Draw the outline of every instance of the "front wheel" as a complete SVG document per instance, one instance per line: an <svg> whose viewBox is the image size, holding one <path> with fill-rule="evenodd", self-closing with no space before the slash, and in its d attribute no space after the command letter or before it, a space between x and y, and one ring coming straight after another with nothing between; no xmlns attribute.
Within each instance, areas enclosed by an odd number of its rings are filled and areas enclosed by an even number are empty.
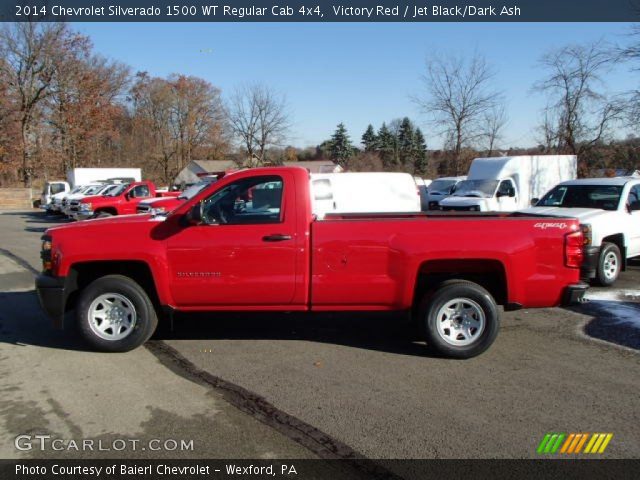
<svg viewBox="0 0 640 480"><path fill-rule="evenodd" d="M619 248L616 244L605 242L602 246L599 258L596 276L598 283L602 286L610 286L614 284L620 273L622 266L622 256Z"/></svg>
<svg viewBox="0 0 640 480"><path fill-rule="evenodd" d="M107 352L123 352L132 350L143 344L151 337L157 326L158 322L157 315L152 302L143 288L130 278L120 275L108 275L94 281L83 290L78 300L76 311L77 324L81 334L86 341L97 350Z"/></svg>
<svg viewBox="0 0 640 480"><path fill-rule="evenodd" d="M480 354L489 348L496 338L499 328L499 314L495 301L489 292L479 285L468 281L454 281L446 282L432 294L425 295L420 308L419 319L424 331L425 338L429 347L436 352L447 357L463 359L474 357Z"/></svg>

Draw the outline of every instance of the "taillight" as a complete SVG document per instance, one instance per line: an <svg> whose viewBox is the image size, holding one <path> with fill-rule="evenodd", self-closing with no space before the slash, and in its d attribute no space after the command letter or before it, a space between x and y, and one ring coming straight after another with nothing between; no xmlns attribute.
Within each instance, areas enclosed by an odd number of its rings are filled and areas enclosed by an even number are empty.
<svg viewBox="0 0 640 480"><path fill-rule="evenodd" d="M583 247L584 249L584 236L582 231L580 230L570 233L565 236L565 266L572 268L580 268L583 262L584 256Z"/></svg>

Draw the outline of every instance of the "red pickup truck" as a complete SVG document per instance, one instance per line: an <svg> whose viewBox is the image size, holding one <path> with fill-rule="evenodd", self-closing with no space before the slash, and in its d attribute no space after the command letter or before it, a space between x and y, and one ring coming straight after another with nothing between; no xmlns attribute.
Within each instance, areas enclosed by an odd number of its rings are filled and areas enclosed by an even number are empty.
<svg viewBox="0 0 640 480"><path fill-rule="evenodd" d="M159 317L168 318L176 311L410 311L421 326L428 346L447 357L467 358L480 354L492 344L499 329L498 303L506 309L548 307L580 301L587 287L579 281L583 252L583 234L576 219L470 213L327 214L321 221L313 215L309 173L298 167L273 167L236 172L205 189L166 216L137 215L119 219L103 219L51 228L42 237L43 272L35 282L42 305L57 326L61 327L65 313L73 309L81 334L94 348L104 351L128 351L146 342L156 329Z"/></svg>
<svg viewBox="0 0 640 480"><path fill-rule="evenodd" d="M155 197L169 196L174 197L178 196L181 192L158 192L153 182L149 181L142 181L128 184L123 184L118 188L105 195L96 195L83 198L79 200L72 201L70 209L70 216L76 220L131 214L135 214L137 205L143 200Z"/></svg>

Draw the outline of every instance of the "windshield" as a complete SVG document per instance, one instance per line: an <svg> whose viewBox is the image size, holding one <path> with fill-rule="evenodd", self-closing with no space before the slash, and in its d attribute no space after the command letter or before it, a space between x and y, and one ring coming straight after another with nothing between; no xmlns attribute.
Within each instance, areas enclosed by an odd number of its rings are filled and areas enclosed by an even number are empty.
<svg viewBox="0 0 640 480"><path fill-rule="evenodd" d="M452 187L456 184L456 180L434 180L427 188L430 194L431 193L449 194Z"/></svg>
<svg viewBox="0 0 640 480"><path fill-rule="evenodd" d="M475 197L488 198L493 197L494 194L498 185L498 180L465 180L458 183L454 196Z"/></svg>
<svg viewBox="0 0 640 480"><path fill-rule="evenodd" d="M129 186L125 184L121 185L117 185L113 190L109 190L105 195L106 196L117 196L124 192L124 190Z"/></svg>
<svg viewBox="0 0 640 480"><path fill-rule="evenodd" d="M535 206L563 207L570 208L590 208L606 210L617 210L620 200L623 186L585 185L559 185L554 188L545 195Z"/></svg>
<svg viewBox="0 0 640 480"><path fill-rule="evenodd" d="M103 185L93 185L95 186L88 187L83 193L87 196L94 195L98 193L103 187Z"/></svg>
<svg viewBox="0 0 640 480"><path fill-rule="evenodd" d="M203 180L185 189L183 193L179 195L178 199L190 199L194 197L198 193L206 187L211 184L215 182L215 178L211 180Z"/></svg>

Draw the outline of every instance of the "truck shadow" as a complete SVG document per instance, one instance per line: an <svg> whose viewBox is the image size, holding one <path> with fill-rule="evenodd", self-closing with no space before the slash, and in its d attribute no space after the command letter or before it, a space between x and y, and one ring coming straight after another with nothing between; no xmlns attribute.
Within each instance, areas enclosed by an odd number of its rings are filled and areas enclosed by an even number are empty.
<svg viewBox="0 0 640 480"><path fill-rule="evenodd" d="M402 355L421 356L431 356L430 352L418 338L405 316L397 314L341 314L325 313L321 314L245 313L205 313L176 315L172 332L168 322L163 322L154 336L154 340L191 340L195 341L214 340L299 340L340 345ZM74 328L72 314L67 316L64 330L55 330L40 308L35 290L12 292L0 292L0 304L4 305L0 313L0 343L77 351L90 351Z"/></svg>
<svg viewBox="0 0 640 480"><path fill-rule="evenodd" d="M245 340L304 341L333 344L402 355L421 356L433 356L420 339L416 327L410 323L406 315L395 313L319 313L315 314L295 313L221 313L178 314L174 320L174 330L170 330L167 324L155 334L154 339L193 340Z"/></svg>
<svg viewBox="0 0 640 480"><path fill-rule="evenodd" d="M50 227L71 222L67 218L60 214L58 215L50 215L41 210L33 210L31 211L17 211L3 212L2 215L9 216L17 216L24 220L26 224L48 224L44 227L26 226L24 231L33 232L43 232Z"/></svg>
<svg viewBox="0 0 640 480"><path fill-rule="evenodd" d="M36 346L63 350L88 351L82 340L72 327L63 331L52 328L51 324L39 307L37 296L34 290L27 291L0 292L0 304L4 306L0 312L0 343L6 343L21 346Z"/></svg>

